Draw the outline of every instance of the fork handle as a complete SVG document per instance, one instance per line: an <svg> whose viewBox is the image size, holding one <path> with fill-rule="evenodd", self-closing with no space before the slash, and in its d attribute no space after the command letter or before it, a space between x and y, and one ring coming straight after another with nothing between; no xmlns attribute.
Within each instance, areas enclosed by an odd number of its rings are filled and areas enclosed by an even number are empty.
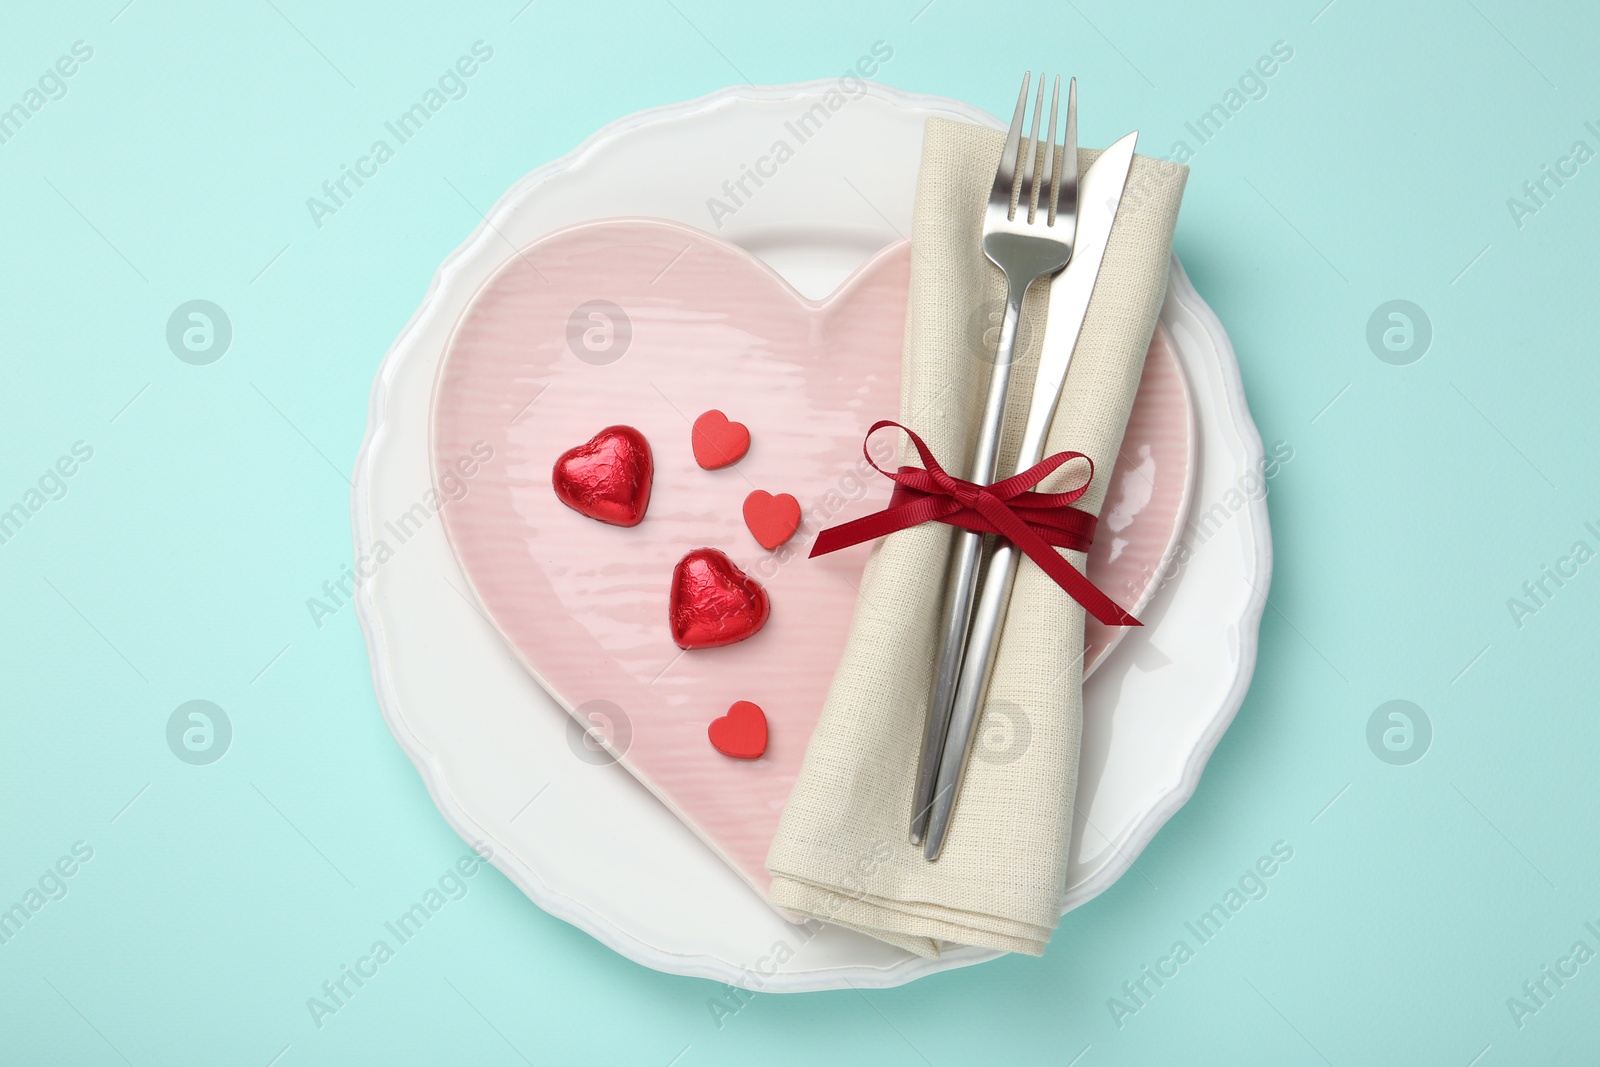
<svg viewBox="0 0 1600 1067"><path fill-rule="evenodd" d="M960 793L982 701L991 679L997 643L1012 593L1016 572L1017 552L1012 544L1001 542L994 550L970 624L969 641L957 679L952 707L947 720L947 742L942 751L931 815L925 832L924 855L926 860L938 860L947 834L954 805Z"/></svg>
<svg viewBox="0 0 1600 1067"><path fill-rule="evenodd" d="M953 542L944 596L944 609L938 643L938 657L932 698L928 709L913 801L910 841L914 845L921 844L931 813L942 753L947 735L969 627L981 561L982 535L959 528Z"/></svg>
<svg viewBox="0 0 1600 1067"><path fill-rule="evenodd" d="M957 530L947 571L932 698L928 708L913 797L910 839L912 844L921 844L935 800L934 794L956 694L979 577L984 535L963 529ZM981 484L992 483L996 469L1011 367L1013 363L1023 301L1034 277L1015 277L1008 273L1006 306L976 443L967 480Z"/></svg>

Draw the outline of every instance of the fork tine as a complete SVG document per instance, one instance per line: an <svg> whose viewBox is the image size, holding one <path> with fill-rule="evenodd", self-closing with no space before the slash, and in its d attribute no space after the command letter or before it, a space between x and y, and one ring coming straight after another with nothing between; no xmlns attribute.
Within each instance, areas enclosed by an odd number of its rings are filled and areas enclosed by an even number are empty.
<svg viewBox="0 0 1600 1067"><path fill-rule="evenodd" d="M1036 101L1034 105L1031 132L1023 147L1024 158L1021 182L1017 199L1018 209L1023 213L1025 221L1032 223L1034 208L1038 200L1038 187L1035 179L1045 79L1042 75L1038 84Z"/></svg>
<svg viewBox="0 0 1600 1067"><path fill-rule="evenodd" d="M1031 72L1025 72L1016 107L996 174L990 197L991 202L1000 200L1003 195L1009 205L1015 180L1015 170Z"/></svg>
<svg viewBox="0 0 1600 1067"><path fill-rule="evenodd" d="M1068 208L1076 216L1077 210L1078 166L1078 134L1076 104L1076 77L1069 79L1069 92L1063 148L1064 152L1059 182L1064 187L1066 196L1070 198ZM1053 202L1052 215L1056 206Z"/></svg>
<svg viewBox="0 0 1600 1067"><path fill-rule="evenodd" d="M1056 212L1057 200L1057 175L1055 165L1055 136L1057 125L1059 94L1059 76L1055 77L1053 85L1047 143L1044 159L1044 170L1040 185L1045 193L1040 205L1044 208L1046 225L1053 224ZM1041 79L1040 88L1042 93L1043 84Z"/></svg>

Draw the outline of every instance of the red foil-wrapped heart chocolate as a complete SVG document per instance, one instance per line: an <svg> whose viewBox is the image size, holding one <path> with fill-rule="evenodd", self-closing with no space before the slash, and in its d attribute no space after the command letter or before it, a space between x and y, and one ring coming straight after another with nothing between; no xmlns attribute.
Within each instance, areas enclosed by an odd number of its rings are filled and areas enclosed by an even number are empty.
<svg viewBox="0 0 1600 1067"><path fill-rule="evenodd" d="M627 425L615 425L604 428L587 442L561 453L554 466L551 478L556 495L563 503L582 514L609 524L625 527L636 526L642 521L649 503L653 478L653 459L648 443L639 431Z"/></svg>
<svg viewBox="0 0 1600 1067"><path fill-rule="evenodd" d="M700 548L688 553L675 565L669 599L669 621L674 641L683 649L700 649L724 646L747 639L759 631L766 622L770 612L769 598L763 587L739 568L721 551L711 548Z"/></svg>

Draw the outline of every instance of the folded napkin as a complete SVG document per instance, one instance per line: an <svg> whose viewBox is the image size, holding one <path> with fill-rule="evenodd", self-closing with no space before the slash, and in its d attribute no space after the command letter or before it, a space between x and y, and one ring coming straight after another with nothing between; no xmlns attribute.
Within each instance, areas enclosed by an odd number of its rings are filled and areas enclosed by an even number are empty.
<svg viewBox="0 0 1600 1067"><path fill-rule="evenodd" d="M932 676L942 587L953 527L931 523L890 535L876 544L864 574L849 640L768 857L775 907L861 931L929 958L946 942L1040 955L1060 918L1079 757L1084 610L1029 560L1021 561L983 716L941 859L930 864L908 839L912 794ZM922 436L947 470L964 474L974 444L1004 295L1003 275L981 252L982 216L1005 136L998 131L935 119L927 124L916 201L899 420ZM1095 480L1076 507L1099 513L1165 291L1172 234L1188 168L1136 155L1045 452L1079 450L1094 459ZM1029 293L1011 385L1000 470L1013 470L1040 350L1048 291L1040 284ZM1056 492L1082 482L1084 466L1074 461L1037 488ZM987 359L978 338L991 330ZM1083 570L1084 553L1066 555ZM1084 170L1099 153L1083 152Z"/></svg>

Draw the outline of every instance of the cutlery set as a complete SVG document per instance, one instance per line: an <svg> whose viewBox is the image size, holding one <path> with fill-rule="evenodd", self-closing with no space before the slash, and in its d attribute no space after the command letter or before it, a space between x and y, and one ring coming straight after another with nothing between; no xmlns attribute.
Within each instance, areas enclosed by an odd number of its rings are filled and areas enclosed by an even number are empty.
<svg viewBox="0 0 1600 1067"><path fill-rule="evenodd" d="M985 211L982 247L986 256L1006 276L1006 304L975 446L966 470L967 480L982 485L995 483L1009 385L1025 296L1038 283L1048 290L1048 317L1015 473L1039 463L1131 167L1137 132L1129 133L1103 152L1078 182L1076 80L1069 81L1060 159L1056 146L1061 79L1053 80L1044 144L1039 141L1046 79L1039 79L1029 134L1023 136L1032 73L1025 75ZM938 859L945 842L982 708L1017 569L1017 548L999 537L984 559L985 534L958 528L949 559L936 651L937 665L915 782L910 837L930 862Z"/></svg>

